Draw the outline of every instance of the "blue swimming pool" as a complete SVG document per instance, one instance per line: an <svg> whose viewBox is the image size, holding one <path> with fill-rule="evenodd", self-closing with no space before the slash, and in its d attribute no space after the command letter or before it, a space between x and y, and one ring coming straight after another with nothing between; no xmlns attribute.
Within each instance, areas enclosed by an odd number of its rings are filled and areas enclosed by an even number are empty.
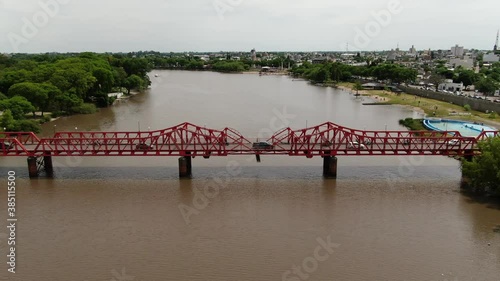
<svg viewBox="0 0 500 281"><path fill-rule="evenodd" d="M424 126L431 130L440 131L459 131L462 136L466 136L473 137L477 136L483 131L497 131L497 129L480 124L457 120L451 120L434 118L424 119Z"/></svg>

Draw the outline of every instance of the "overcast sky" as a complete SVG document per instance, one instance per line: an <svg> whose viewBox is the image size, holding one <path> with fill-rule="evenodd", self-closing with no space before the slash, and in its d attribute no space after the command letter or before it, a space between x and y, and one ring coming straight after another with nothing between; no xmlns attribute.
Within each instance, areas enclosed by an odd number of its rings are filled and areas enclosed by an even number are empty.
<svg viewBox="0 0 500 281"><path fill-rule="evenodd" d="M152 50L165 52L194 51L248 51L253 48L260 51L344 51L348 42L350 50L388 50L399 45L401 49L407 49L414 45L418 49L448 49L457 43L467 48L491 50L494 46L497 31L500 27L500 0L466 0L351 0L347 1L329 0L117 0L0 0L0 52L8 53L17 52L78 52L83 51L106 52ZM377 22L373 14L383 15ZM39 3L48 3L45 8Z"/></svg>

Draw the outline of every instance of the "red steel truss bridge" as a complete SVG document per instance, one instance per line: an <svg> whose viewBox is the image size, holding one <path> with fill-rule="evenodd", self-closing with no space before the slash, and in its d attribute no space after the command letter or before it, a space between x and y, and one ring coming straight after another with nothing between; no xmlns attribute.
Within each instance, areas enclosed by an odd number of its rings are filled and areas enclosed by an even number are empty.
<svg viewBox="0 0 500 281"><path fill-rule="evenodd" d="M260 162L260 155L280 155L313 157L319 156L324 158L324 175L336 176L336 156L387 156L410 155L441 155L465 157L472 157L478 153L477 143L489 137L498 137L499 131L482 131L478 137L466 137L455 131L442 132L430 131L371 131L352 129L328 122L317 126L296 130L287 127L277 132L264 142L251 141L236 130L229 128L219 130L207 128L188 123L184 123L165 129L152 131L118 132L58 132L49 138L40 138L32 132L8 132L0 133L0 155L5 157L20 156L28 157L29 176L36 176L43 168L49 175L52 170L51 157L76 156L179 156L179 170L181 176L191 176L191 158L198 156L206 158L213 156L248 155L254 153Z"/></svg>

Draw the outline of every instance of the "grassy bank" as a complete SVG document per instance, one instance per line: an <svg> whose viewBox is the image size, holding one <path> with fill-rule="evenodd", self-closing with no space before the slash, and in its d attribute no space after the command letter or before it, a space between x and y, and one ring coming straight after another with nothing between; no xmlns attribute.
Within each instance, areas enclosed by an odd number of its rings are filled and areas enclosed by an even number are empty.
<svg viewBox="0 0 500 281"><path fill-rule="evenodd" d="M396 105L410 106L424 113L429 117L438 117L450 119L457 119L484 123L495 127L500 128L500 117L496 114L491 114L470 110L466 108L446 102L437 100L410 95L405 93L397 94L390 91L382 90L363 90L358 92L364 96L369 96L377 100L377 101ZM339 87L353 91L354 83L339 83Z"/></svg>

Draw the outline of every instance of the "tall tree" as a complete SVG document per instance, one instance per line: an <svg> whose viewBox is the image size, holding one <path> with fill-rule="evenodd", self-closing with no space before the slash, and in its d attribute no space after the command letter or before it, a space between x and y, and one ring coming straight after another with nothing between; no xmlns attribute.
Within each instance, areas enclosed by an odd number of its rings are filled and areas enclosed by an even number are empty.
<svg viewBox="0 0 500 281"><path fill-rule="evenodd" d="M459 83L462 82L464 85L466 87L470 85L472 85L478 81L478 76L474 71L470 70L464 70L460 71L456 80L455 81Z"/></svg>
<svg viewBox="0 0 500 281"><path fill-rule="evenodd" d="M356 81L353 87L353 88L356 92L356 95L359 95L359 90L362 90L363 88L363 87L359 81Z"/></svg>
<svg viewBox="0 0 500 281"><path fill-rule="evenodd" d="M25 98L21 96L15 96L11 98L6 100L1 100L0 103L0 110L4 111L8 109L12 112L12 116L17 120L24 119L26 114L35 111L35 107Z"/></svg>
<svg viewBox="0 0 500 281"><path fill-rule="evenodd" d="M434 84L435 89L437 92L439 84L443 83L445 79L446 78L438 74L431 74L431 76L429 78L429 82L433 84Z"/></svg>
<svg viewBox="0 0 500 281"><path fill-rule="evenodd" d="M133 89L139 89L141 88L143 84L143 80L137 75L134 74L127 78L125 82L125 86L127 90L127 94L130 94L130 91Z"/></svg>
<svg viewBox="0 0 500 281"><path fill-rule="evenodd" d="M9 88L13 85L18 83L30 81L31 79L32 73L26 70L22 69L21 70L7 69L9 70L2 71L0 74L0 91L6 93L8 92Z"/></svg>
<svg viewBox="0 0 500 281"><path fill-rule="evenodd" d="M498 88L498 86L497 84L492 78L488 77L486 78L484 78L477 82L475 85L477 89L478 90L486 95L490 95L494 93Z"/></svg>
<svg viewBox="0 0 500 281"><path fill-rule="evenodd" d="M471 162L463 160L461 168L462 170L463 176L469 179L472 190L481 193L492 193L496 195L500 195L500 138L496 137L492 138L489 138L485 141L478 144L481 154L475 156Z"/></svg>
<svg viewBox="0 0 500 281"><path fill-rule="evenodd" d="M3 130L7 131L11 131L13 130L15 125L15 121L12 114L11 110L7 109L3 112L3 113L0 120L0 125Z"/></svg>
<svg viewBox="0 0 500 281"><path fill-rule="evenodd" d="M34 107L33 115L35 115L35 110L41 110L43 116L43 112L47 106L49 101L49 97L47 92L41 85L41 84L29 82L19 83L14 85L10 87L9 92L8 91L9 96L21 96L27 99Z"/></svg>
<svg viewBox="0 0 500 281"><path fill-rule="evenodd" d="M114 83L114 75L112 71L108 69L102 68L98 68L93 70L93 75L96 79L96 81L94 87L97 92L110 93L113 87Z"/></svg>

